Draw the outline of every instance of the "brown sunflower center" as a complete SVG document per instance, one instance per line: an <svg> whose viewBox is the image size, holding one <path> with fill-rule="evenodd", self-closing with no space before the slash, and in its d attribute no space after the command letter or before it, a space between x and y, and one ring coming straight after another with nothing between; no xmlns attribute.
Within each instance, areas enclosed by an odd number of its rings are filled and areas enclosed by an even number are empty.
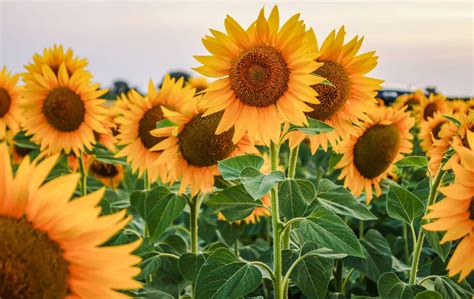
<svg viewBox="0 0 474 299"><path fill-rule="evenodd" d="M371 127L360 137L354 147L354 162L357 169L363 176L369 179L375 178L384 172L392 164L398 153L401 140L400 130L394 125L379 125L379 124Z"/></svg>
<svg viewBox="0 0 474 299"><path fill-rule="evenodd" d="M233 128L219 135L215 134L216 129L222 117L223 113L217 113L204 117L200 115L195 116L190 122L186 124L178 136L179 140L179 146L181 154L188 164L199 167L204 167L216 165L218 161L225 159L232 153L235 148L232 139L234 132Z"/></svg>
<svg viewBox="0 0 474 299"><path fill-rule="evenodd" d="M419 103L420 102L416 99L414 98L410 98L405 102L405 106L407 106L407 111L412 111L414 107L418 105Z"/></svg>
<svg viewBox="0 0 474 299"><path fill-rule="evenodd" d="M79 95L78 95L69 89L64 87L60 87L51 91L46 98L43 104L42 111L45 116L48 123L56 129L62 132L69 132L77 130L85 119L85 109L84 104Z"/></svg>
<svg viewBox="0 0 474 299"><path fill-rule="evenodd" d="M91 166L90 169L93 173L101 177L108 178L114 178L119 172L118 167L112 164L104 163L98 161L94 161Z"/></svg>
<svg viewBox="0 0 474 299"><path fill-rule="evenodd" d="M462 144L465 148L471 149L467 138L467 131L465 135L461 140ZM474 125L471 125L468 130L471 132L474 132Z"/></svg>
<svg viewBox="0 0 474 299"><path fill-rule="evenodd" d="M139 136L144 146L148 149L150 149L158 143L164 139L164 138L152 136L150 133L150 131L156 128L156 122L157 122L163 119L163 114L160 105L155 105L145 113L139 123Z"/></svg>
<svg viewBox="0 0 474 299"><path fill-rule="evenodd" d="M474 197L471 197L471 199L469 211L470 215L469 213L469 219L474 220Z"/></svg>
<svg viewBox="0 0 474 299"><path fill-rule="evenodd" d="M0 88L0 117L3 117L9 110L11 103L11 99L9 94L6 89L2 88Z"/></svg>
<svg viewBox="0 0 474 299"><path fill-rule="evenodd" d="M0 216L0 298L17 299L33 298L44 299L50 299L63 298L67 295L68 287L68 265L63 256L63 252L57 243L51 240L47 234L36 229L24 218L18 219L4 216Z"/></svg>
<svg viewBox="0 0 474 299"><path fill-rule="evenodd" d="M316 70L317 75L327 78L334 86L319 84L313 86L313 89L317 91L320 104L315 105L310 103L310 105L314 110L306 114L311 117L320 120L326 120L338 112L344 105L347 101L350 91L350 80L344 68L339 63L328 61L324 62L323 66Z"/></svg>
<svg viewBox="0 0 474 299"><path fill-rule="evenodd" d="M232 88L239 99L248 105L258 107L266 107L276 103L280 98L288 89L289 74L289 70L285 61L280 52L274 48L269 46L258 46L242 52L234 61L229 76L232 83Z"/></svg>
<svg viewBox="0 0 474 299"><path fill-rule="evenodd" d="M425 108L423 112L423 117L425 121L426 119L427 121L428 117L433 117L433 116L438 109L437 105L434 103L429 103Z"/></svg>
<svg viewBox="0 0 474 299"><path fill-rule="evenodd" d="M433 137L438 140L439 138L440 140L439 132L440 134L441 129L445 122L441 122L435 126L432 130Z"/></svg>

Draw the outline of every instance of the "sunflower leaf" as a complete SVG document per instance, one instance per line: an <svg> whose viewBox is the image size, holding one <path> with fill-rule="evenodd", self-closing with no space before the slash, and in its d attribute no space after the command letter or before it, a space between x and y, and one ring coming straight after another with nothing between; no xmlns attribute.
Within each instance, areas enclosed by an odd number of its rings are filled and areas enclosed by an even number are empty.
<svg viewBox="0 0 474 299"><path fill-rule="evenodd" d="M174 122L166 118L161 120L157 122L156 123L156 128L163 128L177 126Z"/></svg>
<svg viewBox="0 0 474 299"><path fill-rule="evenodd" d="M322 133L326 133L331 131L335 129L334 128L322 121L314 119L310 117L307 117L308 122L308 126L301 126L291 125L288 130L288 132L297 131L299 131L309 135L316 135Z"/></svg>
<svg viewBox="0 0 474 299"><path fill-rule="evenodd" d="M281 212L288 220L293 218L300 217L304 215L309 205L314 198L316 192L313 183L307 180L297 179L287 179L281 183L279 187L279 203Z"/></svg>
<svg viewBox="0 0 474 299"><path fill-rule="evenodd" d="M251 167L257 169L257 170L261 168L265 160L259 156L250 154L248 155L242 155L234 157L229 158L218 162L218 167L220 172L222 176L225 180L235 180L240 178L241 173L243 169L247 167Z"/></svg>
<svg viewBox="0 0 474 299"><path fill-rule="evenodd" d="M275 171L271 173L266 175L262 173L256 169L252 167L247 167L242 170L240 175L240 179L246 191L256 200L260 199L269 192L272 187L277 183L285 179L285 175L279 171Z"/></svg>
<svg viewBox="0 0 474 299"><path fill-rule="evenodd" d="M447 115L443 115L443 117L444 117L454 124L458 127L460 127L461 124L460 121L453 117Z"/></svg>
<svg viewBox="0 0 474 299"><path fill-rule="evenodd" d="M399 186L391 185L387 194L387 212L390 217L403 221L410 225L412 225L416 218L422 215L424 209L424 205L422 201L415 195L409 191Z"/></svg>
<svg viewBox="0 0 474 299"><path fill-rule="evenodd" d="M417 285L409 285L402 281L400 279L396 274L391 272L388 272L381 275L378 281L377 286L380 298L397 298L410 299L414 298L416 294L425 290L425 288L421 286Z"/></svg>
<svg viewBox="0 0 474 299"><path fill-rule="evenodd" d="M426 167L428 166L429 162L427 158L423 156L409 156L411 157L406 157L396 162L395 165L398 167L413 167L417 168Z"/></svg>

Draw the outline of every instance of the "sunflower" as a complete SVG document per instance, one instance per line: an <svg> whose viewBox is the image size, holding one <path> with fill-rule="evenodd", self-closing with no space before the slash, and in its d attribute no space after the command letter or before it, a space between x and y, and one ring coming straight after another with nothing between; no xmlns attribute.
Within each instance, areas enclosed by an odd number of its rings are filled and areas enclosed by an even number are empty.
<svg viewBox="0 0 474 299"><path fill-rule="evenodd" d="M224 111L215 134L226 132L234 126L233 139L235 144L247 133L252 143L258 138L268 145L270 141L279 142L282 120L301 126L308 122L304 113L313 110L307 103L317 104L316 92L311 86L321 82L325 79L312 73L323 63L316 62L316 39L312 30L306 31L305 26L299 19L299 14L292 17L280 28L278 7L275 6L266 20L263 8L256 21L245 31L232 17L227 16L225 23L227 34L211 29L212 36L206 36L202 42L212 55L195 57L203 65L194 69L203 75L219 79L210 84L200 103L201 108L205 110L204 117L220 111Z"/></svg>
<svg viewBox="0 0 474 299"><path fill-rule="evenodd" d="M101 162L97 160L93 160L89 168L89 174L101 181L104 185L110 187L114 189L118 186L123 179L124 175L123 174L123 166L119 164L113 164Z"/></svg>
<svg viewBox="0 0 474 299"><path fill-rule="evenodd" d="M131 90L128 95L128 99L122 102L128 107L121 111L117 121L119 127L118 144L124 146L116 155L118 157L126 157L131 166L133 171L138 173L140 177L146 172L150 182L156 181L158 177L164 182L167 180L167 169L166 165L153 165L162 153L150 150L163 139L151 135L150 131L156 127L156 123L164 118L162 107L173 109L192 100L195 92L193 88L184 85L184 78L177 80L167 75L164 80L161 88L158 92L150 79L147 96L142 96L136 90Z"/></svg>
<svg viewBox="0 0 474 299"><path fill-rule="evenodd" d="M19 106L23 91L23 87L17 86L19 78L19 75L13 75L9 72L7 72L5 65L0 72L0 141L6 138L7 129L12 130L14 134L19 130L20 116L20 108Z"/></svg>
<svg viewBox="0 0 474 299"><path fill-rule="evenodd" d="M37 53L33 55L33 63L25 66L27 73L23 76L29 80L34 80L34 74L43 75L43 65L48 65L55 75L59 77L59 69L61 64L64 63L68 76L70 77L77 71L83 70L87 67L88 63L87 59L75 57L73 51L69 47L65 52L62 45L55 45L51 48L45 48L43 51L43 56Z"/></svg>
<svg viewBox="0 0 474 299"><path fill-rule="evenodd" d="M465 101L461 99L457 99L459 100L455 100L447 101L448 108L449 107L453 114L458 113L462 113L464 114L468 112L469 111L468 106L468 102Z"/></svg>
<svg viewBox="0 0 474 299"><path fill-rule="evenodd" d="M383 81L364 76L377 65L377 57L374 52L358 53L364 39L356 37L344 45L345 31L343 26L338 32L332 31L323 43L319 51L320 56L315 60L324 64L314 72L330 81L335 86L320 84L314 85L313 89L318 92L319 105L309 104L315 110L305 113L311 117L326 122L334 128L332 132L309 136L312 153L314 154L320 145L326 151L328 147L328 143L334 146L342 135L353 132L353 123L357 122L358 118L364 118L364 113L376 105L376 90L380 89ZM291 132L289 136L289 143L292 148L296 146L305 138L305 134L300 132Z"/></svg>
<svg viewBox="0 0 474 299"><path fill-rule="evenodd" d="M222 112L204 116L203 111L198 108L198 98L193 98L184 105L173 111L163 108L164 116L171 121L174 125L153 130L151 134L162 141L150 150L163 151L156 161L158 165L168 164L170 176L175 179L181 178L180 193L184 193L189 185L193 196L199 193L212 191L214 184L214 176L219 175L218 166L218 161L243 153L258 153L257 149L251 144L245 134L237 143L233 143L234 127L217 135L214 133L224 113Z"/></svg>
<svg viewBox="0 0 474 299"><path fill-rule="evenodd" d="M440 139L439 133L444 126L448 124L448 119L438 112L435 112L433 116L424 121L420 125L420 130L418 136L420 143L420 147L426 152L428 152L432 146L434 141Z"/></svg>
<svg viewBox="0 0 474 299"><path fill-rule="evenodd" d="M449 107L446 103L446 97L441 94L430 94L429 98L422 101L421 105L414 107L414 115L416 116L418 125L424 121L427 121L429 117L433 117L436 112L438 112L442 114L449 111Z"/></svg>
<svg viewBox="0 0 474 299"><path fill-rule="evenodd" d="M245 218L244 219L233 222L233 223L240 224L243 222L242 221L247 224L251 224L249 223L255 224L260 221L260 218L263 217L267 216L271 216L271 212L266 208L260 206L258 207L257 207L252 211L250 215ZM270 207L271 203L270 195L266 194L261 200L263 204L267 207ZM227 221L227 220L224 215L220 212L219 212L217 216L218 220L223 221Z"/></svg>
<svg viewBox="0 0 474 299"><path fill-rule="evenodd" d="M91 149L95 143L94 132L101 133L106 133L103 123L106 111L101 104L105 101L98 99L108 91L98 89L99 85L90 82L92 75L81 67L75 67L70 70L67 65L68 61L64 60L57 67L53 62L41 64L41 72L36 62L25 67L30 71L23 76L26 86L25 96L22 107L24 120L23 125L27 135L32 135L31 140L39 144L42 152L55 153L63 150L68 155L71 151L77 156L85 149ZM49 62L46 56L45 61Z"/></svg>
<svg viewBox="0 0 474 299"><path fill-rule="evenodd" d="M206 78L202 77L192 77L188 79L187 84L188 85L196 89L196 93L198 94L205 90L205 89L209 87L209 82Z"/></svg>
<svg viewBox="0 0 474 299"><path fill-rule="evenodd" d="M55 164L58 156L54 155L40 163L30 163L29 158L23 160L15 176L13 176L6 144L0 146L0 235L0 298L125 298L123 294L115 291L121 289L136 289L142 286L132 278L140 274L140 269L134 266L140 262L140 258L131 254L140 245L140 241L125 245L111 247L102 245L127 225L131 217L125 217L126 210L108 216L98 216L101 212L99 203L104 193L103 189L72 201L69 200L75 191L80 175L76 174L65 175L43 184L45 179Z"/></svg>
<svg viewBox="0 0 474 299"><path fill-rule="evenodd" d="M407 106L406 110L409 111L413 111L415 107L419 107L421 105L427 100L426 96L422 90L416 90L414 93L404 94L396 98L392 105L394 109L402 109L400 108Z"/></svg>
<svg viewBox="0 0 474 299"><path fill-rule="evenodd" d="M435 219L437 220L423 226L425 229L433 231L447 231L440 242L441 244L451 241L461 239L450 260L447 267L450 277L460 273L459 280L460 281L469 275L474 269L474 260L471 255L474 251L474 144L474 132L468 132L467 137L469 148L460 146L455 149L460 158L460 163L453 166L455 177L454 183L448 186L440 188L440 192L445 195L444 199L428 207L431 212L424 217L427 219Z"/></svg>
<svg viewBox="0 0 474 299"><path fill-rule="evenodd" d="M346 136L338 145L336 150L344 156L336 166L337 169L342 168L339 179L344 179L344 186L349 188L354 195L359 196L365 190L366 202L370 203L372 196L372 186L375 188L377 196L381 196L381 189L378 183L391 172L393 167L393 163L402 158L402 154L407 154L411 152L412 148L411 140L413 137L409 131L413 126L415 121L403 107L401 110L395 110L391 107L385 108L381 107L373 110L367 114L368 118L366 122L360 124L355 134Z"/></svg>
<svg viewBox="0 0 474 299"><path fill-rule="evenodd" d="M459 113L454 115L454 118L458 120L460 124L459 126L450 121L443 125L438 133L439 138L434 140L432 145L427 152L427 156L430 157L429 165L430 169L433 173L437 173L441 164L442 159L448 150L454 145L462 145L467 146L467 132L469 131L474 132L474 112L469 115ZM455 151L445 165L445 169L451 169L453 163L458 163L459 157Z"/></svg>

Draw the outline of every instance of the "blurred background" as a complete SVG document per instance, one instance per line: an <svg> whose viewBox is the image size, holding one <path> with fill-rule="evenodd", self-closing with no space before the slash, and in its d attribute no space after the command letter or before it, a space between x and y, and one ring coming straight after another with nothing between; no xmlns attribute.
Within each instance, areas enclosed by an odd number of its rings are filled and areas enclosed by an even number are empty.
<svg viewBox="0 0 474 299"><path fill-rule="evenodd" d="M192 55L207 55L200 38L209 33L209 28L224 30L224 19L227 14L231 15L243 26L248 26L257 16L260 8L264 6L268 14L274 4L279 4L282 21L299 11L308 26L314 27L320 45L330 31L345 25L348 39L356 35L365 35L362 51L376 51L379 56L379 65L369 76L385 79L384 89L388 92L430 88L451 97L474 97L474 76L473 1L453 2L413 1L409 2L379 1L328 2L314 1L139 1L10 1L0 0L0 63L15 72L23 72L23 65L31 61L32 54L56 43L73 48L76 54L89 59L89 70L93 72L96 81L118 93L132 87L144 91L150 78L159 83L166 72L182 72L192 75L197 75L190 69L199 65Z"/></svg>

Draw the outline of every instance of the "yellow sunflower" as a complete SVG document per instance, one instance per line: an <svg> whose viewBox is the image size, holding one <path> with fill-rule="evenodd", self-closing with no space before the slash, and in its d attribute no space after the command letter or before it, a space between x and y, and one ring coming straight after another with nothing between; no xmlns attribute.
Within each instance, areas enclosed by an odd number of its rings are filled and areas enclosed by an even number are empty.
<svg viewBox="0 0 474 299"><path fill-rule="evenodd" d="M468 102L461 99L457 99L459 100L455 100L447 101L448 108L449 107L453 114L458 113L462 113L464 114L468 112L469 111Z"/></svg>
<svg viewBox="0 0 474 299"><path fill-rule="evenodd" d="M360 124L355 134L346 136L337 147L337 151L344 155L335 168L342 169L339 179L344 179L344 186L350 189L355 196L359 196L365 190L366 202L370 203L372 196L372 187L375 188L377 196L381 196L381 191L379 182L391 172L393 167L393 163L402 158L402 154L407 154L411 152L412 148L411 140L413 137L409 131L413 126L415 121L404 108L400 110L395 110L390 107L386 108L382 107L373 110L367 114L368 120Z"/></svg>
<svg viewBox="0 0 474 299"><path fill-rule="evenodd" d="M164 182L167 180L167 169L166 165L153 165L162 153L150 150L163 139L151 135L150 131L156 128L156 123L164 118L162 108L175 109L179 106L192 100L196 89L184 85L184 78L177 80L167 75L164 80L161 88L158 92L150 79L147 96L143 96L134 90L131 90L128 95L128 99L122 102L128 107L121 111L117 121L119 127L118 144L125 146L117 153L117 157L126 157L134 172L138 172L140 177L146 172L150 182L156 181L158 177Z"/></svg>
<svg viewBox="0 0 474 299"><path fill-rule="evenodd" d="M440 192L445 195L444 199L427 208L432 211L424 217L428 219L435 219L437 220L423 226L425 229L433 231L447 231L440 243L461 239L449 261L447 268L451 277L459 273L459 281L468 276L474 269L474 260L471 255L474 251L474 144L474 132L468 132L467 136L469 148L460 146L455 149L460 158L460 163L453 166L455 177L454 183L446 187L440 188Z"/></svg>
<svg viewBox="0 0 474 299"><path fill-rule="evenodd" d="M418 125L424 121L427 121L429 117L433 117L436 112L438 112L441 114L448 112L449 108L446 103L446 97L441 94L430 94L429 98L422 101L421 105L414 107L414 115L416 116Z"/></svg>
<svg viewBox="0 0 474 299"><path fill-rule="evenodd" d="M323 43L319 51L319 56L315 61L325 63L314 72L330 81L334 86L320 84L312 86L317 93L320 105L309 104L314 110L305 113L311 117L326 122L334 128L332 132L309 136L312 153L314 154L320 145L326 151L328 147L328 143L334 146L342 135L354 132L353 125L359 118L364 119L364 113L376 105L375 97L380 85L384 81L364 76L377 65L377 57L374 52L358 53L364 39L356 37L344 45L345 30L343 26L338 32L332 31ZM291 148L295 147L306 137L304 133L292 131L289 135L289 143Z"/></svg>
<svg viewBox="0 0 474 299"><path fill-rule="evenodd" d="M188 79L187 84L188 85L196 89L196 93L200 93L209 87L209 82L206 78L202 77L192 77Z"/></svg>
<svg viewBox="0 0 474 299"><path fill-rule="evenodd" d="M163 151L155 163L159 165L169 165L170 176L174 179L182 178L179 193L184 193L189 185L193 196L201 192L211 192L214 185L214 176L219 174L217 165L218 161L243 153L258 153L257 149L251 144L245 134L237 143L233 143L234 127L217 135L214 133L224 113L222 112L204 116L202 111L198 108L197 97L173 111L163 108L163 113L174 125L153 130L150 134L163 140L150 150Z"/></svg>
<svg viewBox="0 0 474 299"><path fill-rule="evenodd" d="M7 149L4 144L0 146L0 235L0 298L7 298L127 298L116 290L141 288L141 284L133 279L141 270L134 266L140 263L140 258L131 254L140 245L140 241L120 246L100 246L126 226L130 219L126 214L126 210L108 216L99 216L101 211L99 203L104 193L103 189L72 201L70 199L75 191L80 175L76 174L65 175L43 184L59 156L55 155L39 163L30 163L29 158L23 160L15 176L13 176Z"/></svg>
<svg viewBox="0 0 474 299"><path fill-rule="evenodd" d="M203 75L219 79L210 84L200 104L205 111L204 117L220 111L224 112L215 134L221 134L235 126L233 139L236 143L247 133L252 143L258 138L268 145L270 141L279 142L282 121L287 121L293 124L302 125L308 123L304 113L313 110L307 103L317 104L316 92L311 86L321 82L325 79L312 73L322 64L315 61L317 56L314 32L306 29L298 14L292 17L280 28L279 12L276 5L266 20L263 8L256 21L245 31L232 17L227 16L225 23L227 34L211 29L212 36L206 36L203 40L204 45L212 55L208 56L196 56L197 60L204 65L194 69Z"/></svg>
<svg viewBox="0 0 474 299"><path fill-rule="evenodd" d="M23 91L23 87L18 86L19 75L13 75L7 71L5 65L0 72L0 141L6 138L7 129L12 130L14 134L19 130L20 120L20 102L22 95Z"/></svg>
<svg viewBox="0 0 474 299"><path fill-rule="evenodd" d="M108 91L99 89L99 84L91 84L92 75L81 67L76 67L72 73L67 68L66 61L62 61L56 72L54 69L55 65L42 64L40 73L34 63L26 67L29 71L24 76L26 90L22 106L23 110L23 125L27 135L32 135L31 140L39 144L43 152L54 153L64 150L66 154L72 152L78 156L80 152L91 148L95 143L94 132L101 133L106 133L103 123L106 111L102 104L104 100L98 99Z"/></svg>
<svg viewBox="0 0 474 299"><path fill-rule="evenodd" d="M439 112L435 112L433 116L429 117L426 121L421 122L418 137L420 141L420 147L426 152L428 152L432 146L434 141L440 139L439 133L444 126L448 124L449 121Z"/></svg>
<svg viewBox="0 0 474 299"><path fill-rule="evenodd" d="M474 132L474 113L467 115L458 113L453 116L460 122L459 127L450 121L441 127L441 129L438 134L439 138L434 140L432 146L428 149L427 155L430 159L429 164L430 169L433 173L437 173L441 164L441 162L446 152L454 145L462 145L467 146L467 132L469 131ZM447 162L445 166L446 169L452 169L452 163L456 163L459 161L459 157L455 151L451 157Z"/></svg>
<svg viewBox="0 0 474 299"><path fill-rule="evenodd" d="M408 111L412 111L416 108L414 107L418 107L421 105L427 100L426 96L422 90L417 90L413 93L405 94L400 96L396 98L392 105L394 109L400 109L406 106L406 110Z"/></svg>
<svg viewBox="0 0 474 299"><path fill-rule="evenodd" d="M89 168L89 174L98 179L106 186L110 187L114 189L118 186L123 179L124 176L123 171L123 166L119 164L113 164L101 162L97 160L93 160Z"/></svg>
<svg viewBox="0 0 474 299"><path fill-rule="evenodd" d="M65 52L62 45L55 45L51 48L45 48L43 51L43 56L37 53L33 55L33 63L29 64L24 67L28 72L22 76L30 80L34 80L34 74L43 75L43 65L48 65L53 72L59 77L59 69L61 64L64 63L65 65L66 71L69 77L77 71L83 70L87 67L88 63L87 59L83 58L75 57L73 51L69 47Z"/></svg>

